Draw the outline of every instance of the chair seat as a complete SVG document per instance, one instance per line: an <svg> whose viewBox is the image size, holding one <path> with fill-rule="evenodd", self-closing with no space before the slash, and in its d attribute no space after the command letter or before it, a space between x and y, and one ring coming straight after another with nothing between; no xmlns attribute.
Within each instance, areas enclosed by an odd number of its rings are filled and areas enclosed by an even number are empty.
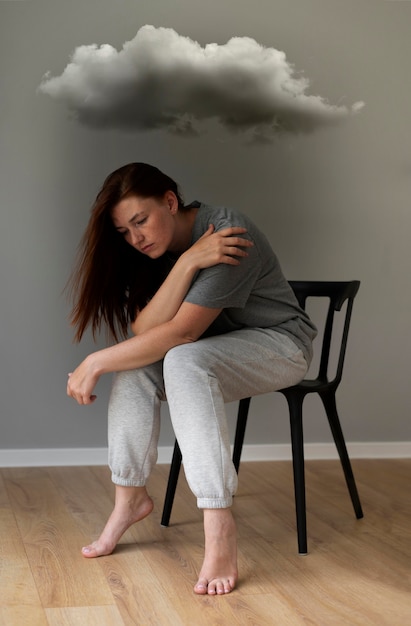
<svg viewBox="0 0 411 626"><path fill-rule="evenodd" d="M329 389L330 385L329 380L309 379L305 379L298 384L291 387L281 390L281 393L288 393L294 390L303 390L309 393L316 393Z"/></svg>

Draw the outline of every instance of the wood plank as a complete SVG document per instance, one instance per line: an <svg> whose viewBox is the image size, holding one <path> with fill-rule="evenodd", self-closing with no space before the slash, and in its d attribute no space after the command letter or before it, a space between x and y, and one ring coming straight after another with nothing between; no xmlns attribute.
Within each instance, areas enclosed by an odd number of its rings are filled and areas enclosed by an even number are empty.
<svg viewBox="0 0 411 626"><path fill-rule="evenodd" d="M22 605L23 606L8 606L0 607L0 626L49 626L45 612L41 607Z"/></svg>
<svg viewBox="0 0 411 626"><path fill-rule="evenodd" d="M199 626L221 625L237 623L236 616L230 604L225 603L222 598L212 598L205 596L197 596L192 590L202 558L202 549L183 536L180 529L163 529L163 533L168 536L162 541L151 543L121 545L113 555L98 559L110 585L123 621L126 626L141 624L153 626L185 626L190 623Z"/></svg>
<svg viewBox="0 0 411 626"><path fill-rule="evenodd" d="M8 499L3 478L0 476L0 592L0 602L2 607L18 607L22 605L30 606L34 610L41 607L40 599L31 570L30 565L18 527Z"/></svg>
<svg viewBox="0 0 411 626"><path fill-rule="evenodd" d="M94 606L90 607L71 607L46 609L47 620L48 626L124 626L124 623L116 606Z"/></svg>
<svg viewBox="0 0 411 626"><path fill-rule="evenodd" d="M97 561L83 559L76 546L82 545L85 539L69 514L59 493L50 479L47 470L38 468L16 470L6 469L2 471L9 497L43 607L79 606L113 604L114 602L109 588Z"/></svg>
<svg viewBox="0 0 411 626"><path fill-rule="evenodd" d="M70 473L64 468L54 468L51 473L50 478L58 489L67 509L75 521L78 528L86 539L86 543L89 543L98 537L103 529L114 505L114 487L111 482L110 474L107 468L103 467L86 468L82 467L72 467ZM161 539L161 528L156 515L154 521L151 517L143 520L133 526L124 534L119 543L119 547L140 543L152 542ZM75 548L78 552L84 544L84 541Z"/></svg>
<svg viewBox="0 0 411 626"><path fill-rule="evenodd" d="M363 521L355 518L338 461L310 461L306 463L309 554L303 557L297 554L292 468L289 462L243 463L240 472L240 487L233 504L239 531L239 585L231 594L221 597L197 596L192 590L203 556L202 516L182 474L179 483L170 528L164 529L159 525L168 471L168 466L157 467L150 481L150 490L156 506L154 513L127 532L113 555L90 560L81 557L79 547L99 533L112 509L113 489L107 468L53 468L45 470L0 470L0 504L2 533L0 548L7 555L10 578L1 591L0 625L60 626L82 624L133 626L139 624L170 626L214 626L230 624L298 626L305 624L340 626L401 626L410 622L411 608L410 550L411 539L409 483L411 464L409 460L355 460L354 469L365 513ZM13 585L25 580L19 569L19 564L25 553L40 595L36 605L15 606L20 597ZM28 601L34 602L33 589L26 583Z"/></svg>
<svg viewBox="0 0 411 626"><path fill-rule="evenodd" d="M102 567L108 580L120 614L125 625L130 626L140 624L157 626L159 624L164 625L185 626L174 603L167 594L166 590L162 586L161 581L154 574L144 554L144 549L148 550L152 559L156 559L155 548L142 547L136 545L129 549L121 549L110 557L101 558Z"/></svg>
<svg viewBox="0 0 411 626"><path fill-rule="evenodd" d="M299 614L299 612L278 593L273 593L244 596L240 594L229 596L223 599L231 606L235 619L234 624L243 624L249 626L267 626L271 625L288 626L307 626L307 624L315 624L315 622Z"/></svg>
<svg viewBox="0 0 411 626"><path fill-rule="evenodd" d="M364 555L359 556L361 567L355 568L357 555L346 553L337 562L326 553L317 552L307 556L286 556L274 546L270 546L259 537L253 541L249 541L240 548L244 559L253 559L259 566L259 589L263 588L261 578L265 577L265 594L271 595L274 611L278 605L280 596L280 606L288 605L290 614L290 624L296 615L303 619L304 623L323 624L348 624L355 626L367 626L387 624L391 626L406 623L410 613L409 594L390 585L388 576L385 583L381 581L376 583L375 578L369 575L374 560L367 561ZM248 595L258 599L250 580L247 579L240 589L242 598L248 603ZM267 562L268 554L272 560L271 572Z"/></svg>

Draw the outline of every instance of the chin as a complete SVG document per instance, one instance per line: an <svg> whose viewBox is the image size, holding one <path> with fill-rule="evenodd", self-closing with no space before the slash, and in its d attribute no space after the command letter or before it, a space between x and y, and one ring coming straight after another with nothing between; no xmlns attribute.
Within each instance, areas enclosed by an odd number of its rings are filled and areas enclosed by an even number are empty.
<svg viewBox="0 0 411 626"><path fill-rule="evenodd" d="M165 251L159 251L157 248L156 250L150 251L148 251L145 255L154 260L159 258L165 254Z"/></svg>

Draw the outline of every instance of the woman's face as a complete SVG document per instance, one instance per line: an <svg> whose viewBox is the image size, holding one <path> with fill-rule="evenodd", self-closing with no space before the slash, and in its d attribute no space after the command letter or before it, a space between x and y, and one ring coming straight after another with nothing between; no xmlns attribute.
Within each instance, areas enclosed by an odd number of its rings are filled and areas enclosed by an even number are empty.
<svg viewBox="0 0 411 626"><path fill-rule="evenodd" d="M137 250L153 259L158 258L168 251L172 251L175 245L176 233L176 216L178 209L178 202L174 192L167 192L162 199L150 198L142 198L135 196L128 197L120 201L114 208L112 212L112 219L114 226L127 242Z"/></svg>

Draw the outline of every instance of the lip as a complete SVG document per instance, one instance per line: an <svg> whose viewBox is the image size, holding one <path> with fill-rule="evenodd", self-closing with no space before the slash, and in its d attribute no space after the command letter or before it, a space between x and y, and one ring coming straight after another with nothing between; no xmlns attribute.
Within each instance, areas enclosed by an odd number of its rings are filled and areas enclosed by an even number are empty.
<svg viewBox="0 0 411 626"><path fill-rule="evenodd" d="M154 244L151 244L147 245L142 248L141 247L141 252L143 253L147 253L149 250L153 245Z"/></svg>

